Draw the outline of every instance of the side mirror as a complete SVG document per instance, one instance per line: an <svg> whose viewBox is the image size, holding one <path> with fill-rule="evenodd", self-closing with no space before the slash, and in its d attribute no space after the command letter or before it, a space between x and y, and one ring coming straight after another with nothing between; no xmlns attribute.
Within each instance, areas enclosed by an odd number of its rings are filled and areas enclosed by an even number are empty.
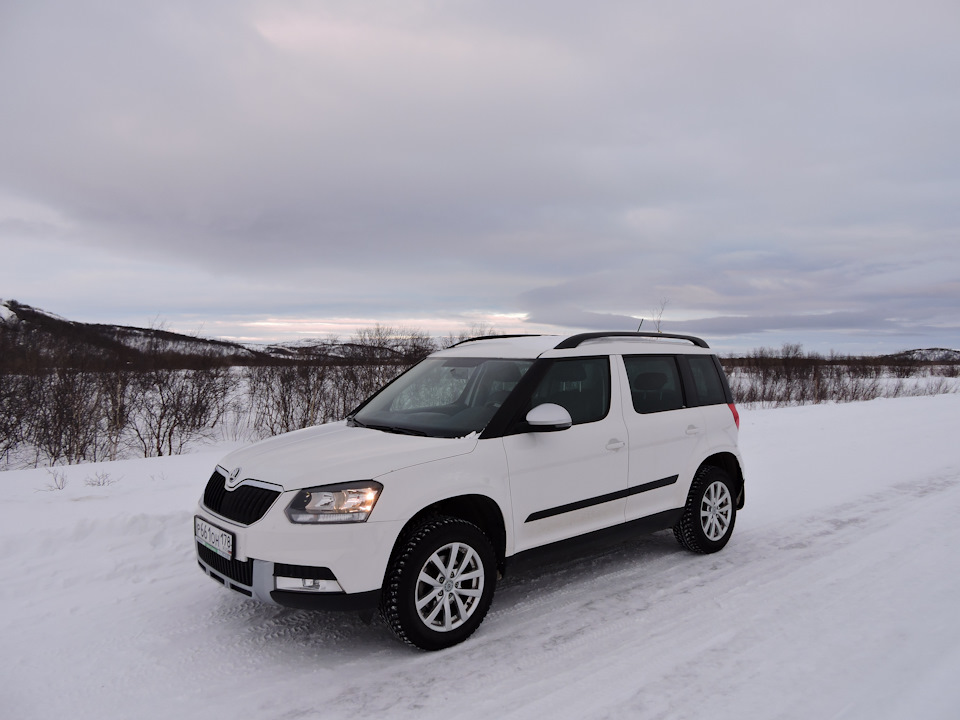
<svg viewBox="0 0 960 720"><path fill-rule="evenodd" d="M567 429L572 426L572 419L568 411L560 405L549 403L544 403L530 410L525 419L533 431L558 431Z"/></svg>

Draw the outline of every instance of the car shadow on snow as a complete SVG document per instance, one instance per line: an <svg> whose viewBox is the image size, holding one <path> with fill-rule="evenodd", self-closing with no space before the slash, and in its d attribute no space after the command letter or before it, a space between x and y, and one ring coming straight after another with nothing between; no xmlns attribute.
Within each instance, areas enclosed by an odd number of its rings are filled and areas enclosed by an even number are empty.
<svg viewBox="0 0 960 720"><path fill-rule="evenodd" d="M408 656L412 649L397 641L377 613L365 619L355 612L297 610L267 605L224 590L217 605L210 610L207 622L233 651L243 657L273 657L282 662L342 662L352 659L361 660L375 654ZM582 589L587 592L599 582L608 582L619 577L641 579L676 564L677 559L690 556L679 547L670 531L615 540L599 538L532 554L510 564L499 582L490 612L503 618L532 604L550 604Z"/></svg>
<svg viewBox="0 0 960 720"><path fill-rule="evenodd" d="M579 585L590 587L599 581L606 581L615 577L634 575L643 577L663 568L673 566L677 559L690 556L677 543L671 530L614 539L602 537L579 541L566 547L562 544L544 551L532 553L508 565L506 575L499 581L493 609L508 611L511 605L524 603L532 592L545 595L569 593Z"/></svg>

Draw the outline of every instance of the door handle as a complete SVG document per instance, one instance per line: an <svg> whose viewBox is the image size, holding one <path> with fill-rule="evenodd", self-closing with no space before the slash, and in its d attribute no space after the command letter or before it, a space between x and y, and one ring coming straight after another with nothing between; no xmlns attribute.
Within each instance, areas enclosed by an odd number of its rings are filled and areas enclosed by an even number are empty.
<svg viewBox="0 0 960 720"><path fill-rule="evenodd" d="M700 433L702 429L701 427L692 424L687 426L686 431L686 435L695 435Z"/></svg>
<svg viewBox="0 0 960 720"><path fill-rule="evenodd" d="M626 443L624 441L616 439L610 439L606 445L607 450L615 451L620 449L624 447Z"/></svg>

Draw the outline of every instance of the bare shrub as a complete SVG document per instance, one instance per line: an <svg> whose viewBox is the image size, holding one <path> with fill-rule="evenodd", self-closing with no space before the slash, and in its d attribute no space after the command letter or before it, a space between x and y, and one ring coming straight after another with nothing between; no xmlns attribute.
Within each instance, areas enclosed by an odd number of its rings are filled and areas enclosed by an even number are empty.
<svg viewBox="0 0 960 720"><path fill-rule="evenodd" d="M118 482L122 478L113 478L108 472L96 472L93 477L89 477L85 478L84 483L86 486L95 487L102 487L109 486Z"/></svg>
<svg viewBox="0 0 960 720"><path fill-rule="evenodd" d="M29 332L0 335L0 467L118 459L132 450L144 456L177 454L196 441L221 438L244 439L264 437L346 417L367 397L435 349L434 341L422 331L379 325L357 331L346 343L335 339L307 345L268 365L230 369L219 356L200 357L171 351L169 339L147 339L148 345L132 362L128 350L79 350L67 343L32 336ZM779 348L757 348L744 357L724 359L736 402L757 407L868 400L873 398L956 392L960 365L947 359L923 362L899 356L853 358L832 352L826 356L805 352L800 344L788 343ZM476 325L455 336L451 334L440 344L449 346L466 339L499 334L491 325ZM88 484L98 484L96 475Z"/></svg>
<svg viewBox="0 0 960 720"><path fill-rule="evenodd" d="M917 360L906 357L901 357L894 362L891 367L893 375L898 378L907 378L916 376L921 369L921 365Z"/></svg>
<svg viewBox="0 0 960 720"><path fill-rule="evenodd" d="M923 395L937 395L955 392L955 385L947 382L946 378L941 377L933 381L928 383L921 388L920 393Z"/></svg>
<svg viewBox="0 0 960 720"><path fill-rule="evenodd" d="M945 364L933 366L931 369L931 374L936 376L948 378L955 378L960 377L960 364L954 363L949 364Z"/></svg>
<svg viewBox="0 0 960 720"><path fill-rule="evenodd" d="M54 491L63 491L67 485L66 473L62 470L48 469L47 474L51 477L51 482L46 485L42 490L47 492Z"/></svg>
<svg viewBox="0 0 960 720"><path fill-rule="evenodd" d="M758 348L743 358L728 358L725 362L729 369L730 383L736 402L757 407L775 407L827 402L853 402L870 400L875 398L941 394L956 391L955 385L942 376L937 382L908 382L929 376L930 369L918 362L897 360L889 361L875 357L849 357L832 352L826 358L816 353L804 353L800 345L786 344L780 349Z"/></svg>
<svg viewBox="0 0 960 720"><path fill-rule="evenodd" d="M29 377L7 373L0 371L0 461L6 461L11 452L23 444L27 433L27 424L31 409L27 388Z"/></svg>
<svg viewBox="0 0 960 720"><path fill-rule="evenodd" d="M144 457L178 454L192 441L211 437L215 427L226 411L231 387L231 379L227 368L212 365L206 368L191 370L169 370L158 368L140 374L133 384L130 424L134 445L142 452Z"/></svg>
<svg viewBox="0 0 960 720"><path fill-rule="evenodd" d="M250 409L256 434L261 437L287 432L335 419L338 411L333 402L333 392L328 383L328 366L319 363L307 364L249 367L245 372Z"/></svg>
<svg viewBox="0 0 960 720"><path fill-rule="evenodd" d="M135 374L129 370L118 366L97 374L97 380L100 403L99 408L99 430L96 449L97 459L116 460L120 456L122 447L131 425L133 407L132 403L134 391Z"/></svg>
<svg viewBox="0 0 960 720"><path fill-rule="evenodd" d="M99 400L95 376L91 373L72 368L58 368L41 376L33 389L37 395L35 409L31 419L30 440L36 451L38 458L43 457L51 464L65 462L69 464L94 459L97 437L97 419L99 415Z"/></svg>

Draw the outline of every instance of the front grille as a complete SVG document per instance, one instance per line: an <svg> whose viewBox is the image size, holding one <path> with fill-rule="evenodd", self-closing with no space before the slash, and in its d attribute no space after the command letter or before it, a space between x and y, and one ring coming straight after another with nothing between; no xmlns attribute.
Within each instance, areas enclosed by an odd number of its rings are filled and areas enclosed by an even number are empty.
<svg viewBox="0 0 960 720"><path fill-rule="evenodd" d="M229 560L221 556L204 546L198 543L197 548L198 557L212 569L216 572L239 584L252 587L253 579L253 561L249 559L245 563L235 559Z"/></svg>
<svg viewBox="0 0 960 720"><path fill-rule="evenodd" d="M226 479L222 473L215 471L206 485L203 498L203 505L218 515L243 525L248 525L260 520L281 493L277 491L250 485L241 485L231 492L227 490L225 484Z"/></svg>

